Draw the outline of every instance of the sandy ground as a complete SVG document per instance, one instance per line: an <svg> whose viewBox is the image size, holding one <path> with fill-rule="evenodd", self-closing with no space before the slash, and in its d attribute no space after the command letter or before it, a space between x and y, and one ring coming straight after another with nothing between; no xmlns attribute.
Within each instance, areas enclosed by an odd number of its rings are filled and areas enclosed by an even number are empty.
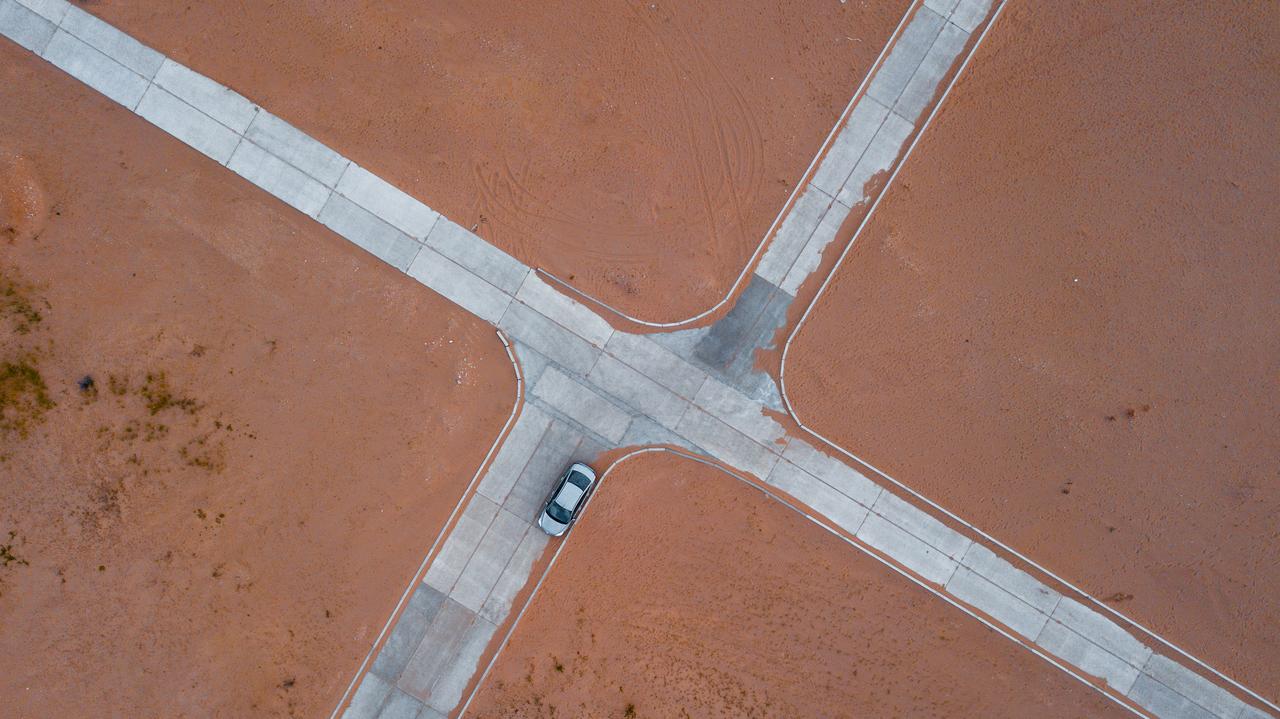
<svg viewBox="0 0 1280 719"><path fill-rule="evenodd" d="M318 717L332 709L507 416L516 390L509 360L490 328L31 55L0 40L0 45L0 285L0 698L4 717Z"/></svg>
<svg viewBox="0 0 1280 719"><path fill-rule="evenodd" d="M1280 181L1275 129L1280 121L1280 9L1275 4L1067 5L1011 2L899 177L795 344L786 368L789 394L807 424L1271 698L1280 698L1280 565L1276 561L1280 442L1280 323L1280 211L1273 194Z"/></svg>
<svg viewBox="0 0 1280 719"><path fill-rule="evenodd" d="M649 455L627 462L607 478L469 711L477 717L751 717L954 716L1119 717L1124 712L1100 695L944 603L796 513L714 468L670 455Z"/></svg>
<svg viewBox="0 0 1280 719"><path fill-rule="evenodd" d="M263 2L143 3L106 0L85 8L186 64L229 85L534 266L539 266L630 314L658 322L683 319L710 307L729 290L903 14L908 1L866 2L755 0L746 4L700 1L675 3L509 2Z"/></svg>

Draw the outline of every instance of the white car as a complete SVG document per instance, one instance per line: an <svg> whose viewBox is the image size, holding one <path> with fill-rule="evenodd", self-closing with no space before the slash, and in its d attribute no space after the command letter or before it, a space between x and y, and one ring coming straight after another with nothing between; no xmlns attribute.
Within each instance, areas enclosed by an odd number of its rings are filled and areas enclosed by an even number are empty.
<svg viewBox="0 0 1280 719"><path fill-rule="evenodd" d="M549 535L558 537L564 534L576 518L586 502L587 496L595 483L597 474L588 466L581 463L574 463L563 473L546 502L538 519L538 526Z"/></svg>

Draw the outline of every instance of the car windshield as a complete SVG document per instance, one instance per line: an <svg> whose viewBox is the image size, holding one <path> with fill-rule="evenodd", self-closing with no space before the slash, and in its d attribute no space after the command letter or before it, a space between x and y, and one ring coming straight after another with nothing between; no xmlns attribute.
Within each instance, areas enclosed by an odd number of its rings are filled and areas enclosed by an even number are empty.
<svg viewBox="0 0 1280 719"><path fill-rule="evenodd" d="M547 508L546 512L554 520L562 524L568 524L571 517L570 511L564 508L554 501L552 501Z"/></svg>

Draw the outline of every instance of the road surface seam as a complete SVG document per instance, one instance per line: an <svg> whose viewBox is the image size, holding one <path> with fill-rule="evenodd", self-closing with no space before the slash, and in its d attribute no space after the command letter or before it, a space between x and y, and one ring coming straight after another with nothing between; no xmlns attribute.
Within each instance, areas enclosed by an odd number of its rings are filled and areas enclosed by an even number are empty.
<svg viewBox="0 0 1280 719"><path fill-rule="evenodd" d="M1257 711L1205 678L1155 653L1138 666L1114 652L1136 641L1122 627L1073 600L1059 599L1051 616L1027 601L1032 593L1057 594L1004 560L973 566L965 562L973 542L926 513L892 495L850 467L797 439L789 441L783 427L761 413L759 404L732 388L715 381L649 339L616 331L594 311L552 288L533 270L235 92L176 63L63 0L0 0L0 32L183 142L514 337L516 354L544 362L536 380L528 383L529 402L553 420L501 506L474 494L428 568L423 586L442 594L435 620L455 622L439 626L460 662L399 679L398 689L444 714L454 710L498 624L479 615L528 533L506 516L530 526L547 484L585 445L597 450L642 443L672 443L711 456L781 488L914 575L945 588L953 604L965 603L1025 637L1028 649L1053 621L1053 647L1039 647L1109 684L1097 688L1114 699L1124 695L1158 716L1190 716L1203 709L1222 719L1239 719ZM647 380L669 388L681 403L673 427L649 415L657 410L633 405L648 387L641 387L630 403L588 379L603 354L609 354ZM960 0L944 19L929 3L915 16L944 22L988 8L990 0ZM465 560L447 591L429 581L437 562ZM470 508L494 504L492 515L474 521L480 533L472 547L461 531ZM942 32L928 35L929 47L909 50L922 58L895 80L907 87ZM403 671L437 660L436 647L418 646ZM1201 662L1194 660L1258 700L1265 700ZM897 156L893 135L882 150ZM505 621L509 608L487 615ZM895 108L904 90L893 93ZM459 552L448 551L456 537Z"/></svg>

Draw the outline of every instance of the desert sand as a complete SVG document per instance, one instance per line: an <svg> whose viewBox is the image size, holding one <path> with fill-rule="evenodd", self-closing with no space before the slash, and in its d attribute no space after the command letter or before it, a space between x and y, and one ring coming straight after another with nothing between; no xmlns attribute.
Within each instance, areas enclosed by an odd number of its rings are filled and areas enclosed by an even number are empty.
<svg viewBox="0 0 1280 719"><path fill-rule="evenodd" d="M4 717L317 717L331 711L499 431L515 399L514 375L507 355L489 327L25 51L0 43L0 342L0 703Z"/></svg>
<svg viewBox="0 0 1280 719"><path fill-rule="evenodd" d="M144 42L236 90L533 266L540 267L629 314L651 321L680 321L710 307L729 291L910 3L763 0L732 4L709 2L658 3L369 2L270 3L266 2L139 3L108 0L85 8Z"/></svg>
<svg viewBox="0 0 1280 719"><path fill-rule="evenodd" d="M1010 4L900 174L792 347L785 370L788 392L803 422L1271 699L1279 698L1280 565L1275 560L1280 491L1274 460L1280 453L1280 284L1280 209L1273 196L1280 179L1274 132L1280 121L1279 9L1273 3L1106 6L1087 2Z"/></svg>
<svg viewBox="0 0 1280 719"><path fill-rule="evenodd" d="M710 466L675 456L650 454L627 461L607 476L468 712L477 717L847 717L885 716L1080 717L1128 716L1106 698L970 618L762 492Z"/></svg>

